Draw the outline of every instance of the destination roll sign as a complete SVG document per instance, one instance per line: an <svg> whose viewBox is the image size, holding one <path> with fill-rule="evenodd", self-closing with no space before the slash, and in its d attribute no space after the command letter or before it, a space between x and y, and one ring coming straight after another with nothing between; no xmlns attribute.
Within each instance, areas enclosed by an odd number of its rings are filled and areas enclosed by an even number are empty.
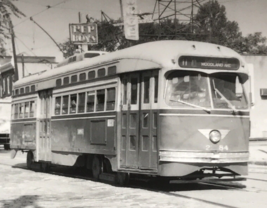
<svg viewBox="0 0 267 208"><path fill-rule="evenodd" d="M223 58L209 57L189 56L181 56L179 59L179 66L185 68L194 68L209 69L213 69L232 70L236 70L240 67L240 63L238 59L234 58Z"/></svg>

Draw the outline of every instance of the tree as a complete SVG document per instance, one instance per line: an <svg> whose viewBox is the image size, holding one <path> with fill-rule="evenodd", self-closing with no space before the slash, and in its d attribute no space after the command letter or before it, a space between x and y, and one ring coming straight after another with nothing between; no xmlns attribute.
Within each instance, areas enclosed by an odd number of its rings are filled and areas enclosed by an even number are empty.
<svg viewBox="0 0 267 208"><path fill-rule="evenodd" d="M196 39L200 41L209 42L222 45L231 48L239 53L244 54L263 55L267 54L266 37L262 37L262 34L259 32L243 37L241 33L237 22L233 21L229 21L226 16L226 10L224 6L219 4L217 0L213 1L210 1L202 5L199 9L197 14L195 18L195 22L197 25L196 33L205 35L200 36L197 35Z"/></svg>
<svg viewBox="0 0 267 208"><path fill-rule="evenodd" d="M20 11L12 2L12 0L0 0L0 55L6 55L6 51L4 45L5 43L5 39L10 38L10 27L13 27L12 20L11 22L10 14L12 14L19 18L25 16L25 14Z"/></svg>

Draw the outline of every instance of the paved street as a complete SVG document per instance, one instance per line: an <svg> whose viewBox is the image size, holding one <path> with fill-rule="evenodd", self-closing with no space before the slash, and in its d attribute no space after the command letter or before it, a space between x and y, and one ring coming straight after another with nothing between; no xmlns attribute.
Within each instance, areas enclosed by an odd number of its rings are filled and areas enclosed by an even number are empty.
<svg viewBox="0 0 267 208"><path fill-rule="evenodd" d="M247 208L254 207L261 208L265 208L267 203L266 192L267 194L267 170L266 166L261 166L251 165L249 175L247 181L236 183L227 183L217 184L202 183L172 184L164 187L160 186L154 186L141 182L131 181L130 187L118 187L111 184L98 182L83 177L77 172L77 177L65 176L58 170L48 174L35 171L26 170L25 158L26 154L19 153L14 160L10 159L9 152L0 149L0 175L1 179L0 188L1 193L0 198L0 207L7 208L24 208L69 207L73 208L92 207L185 207L194 208L225 207L230 208L234 207ZM73 169L68 169L65 170L73 175Z"/></svg>

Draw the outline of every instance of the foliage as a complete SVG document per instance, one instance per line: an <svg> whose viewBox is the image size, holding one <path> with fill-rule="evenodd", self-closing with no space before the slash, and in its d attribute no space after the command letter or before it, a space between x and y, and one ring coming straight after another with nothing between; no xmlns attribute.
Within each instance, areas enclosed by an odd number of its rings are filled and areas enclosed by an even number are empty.
<svg viewBox="0 0 267 208"><path fill-rule="evenodd" d="M166 19L160 22L148 23L139 25L139 41L126 40L122 28L113 25L114 21L108 22L97 22L98 24L99 44L90 47L91 50L99 50L112 51L125 48L142 43L151 41L172 39L187 40L193 40L213 43L225 46L233 49L242 54L264 55L267 54L266 38L262 36L262 34L258 32L253 34L250 34L244 37L240 31L239 26L237 22L228 20L226 14L226 10L224 6L219 4L217 0L213 0L203 4L199 9L194 19L193 23L182 23L178 21L174 21L173 19ZM66 42L61 45L67 45L72 43Z"/></svg>
<svg viewBox="0 0 267 208"><path fill-rule="evenodd" d="M0 55L6 55L6 51L4 45L5 41L4 40L10 37L10 23L12 27L12 22L10 16L10 14L12 14L19 18L25 16L12 2L12 0L0 0Z"/></svg>

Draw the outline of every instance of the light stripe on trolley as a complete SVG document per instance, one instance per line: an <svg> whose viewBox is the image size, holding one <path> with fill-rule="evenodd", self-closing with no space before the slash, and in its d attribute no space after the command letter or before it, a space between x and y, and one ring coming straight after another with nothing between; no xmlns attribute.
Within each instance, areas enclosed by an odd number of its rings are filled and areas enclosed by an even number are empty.
<svg viewBox="0 0 267 208"><path fill-rule="evenodd" d="M251 116L243 115L227 115L211 114L180 114L166 113L162 113L158 115L161 116L172 116L187 117L231 117L229 118L237 117L248 118Z"/></svg>
<svg viewBox="0 0 267 208"><path fill-rule="evenodd" d="M243 151L245 152L214 152L216 153L210 152L200 152L178 151L174 151L160 150L159 153L159 161L170 162L181 162L202 163L233 163L248 162L249 156L249 152Z"/></svg>
<svg viewBox="0 0 267 208"><path fill-rule="evenodd" d="M114 118L117 116L94 116L92 117L81 117L69 118L65 118L57 119L53 118L50 120L54 121L58 121L73 120L87 119L91 119L106 118Z"/></svg>

